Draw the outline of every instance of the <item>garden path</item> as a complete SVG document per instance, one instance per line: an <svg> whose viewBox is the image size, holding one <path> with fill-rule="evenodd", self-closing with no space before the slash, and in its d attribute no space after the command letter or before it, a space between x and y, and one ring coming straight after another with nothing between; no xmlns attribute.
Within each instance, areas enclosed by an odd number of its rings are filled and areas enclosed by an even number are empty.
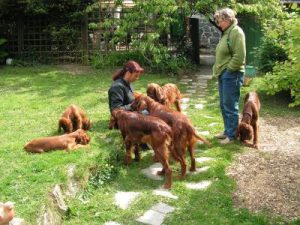
<svg viewBox="0 0 300 225"><path fill-rule="evenodd" d="M200 103L193 104L195 108L201 110L207 102L204 99L206 92L207 83L212 77L211 67L206 66L202 66L200 70L197 73L180 77L179 82L181 84L186 85L186 91L182 100L182 105L183 113L187 114L186 109L191 106L189 99L189 97L193 96L198 98ZM163 223L165 218L168 214L172 212L177 209L168 205L163 202L160 202L154 205L141 216L135 220L144 224L155 225L159 225ZM125 209L129 208L131 203L143 193L131 192L124 192L120 191L115 194L115 204L121 209ZM157 171L162 169L161 163L155 163L149 167L141 170L141 173L150 179L157 180L162 180L163 178L157 175ZM186 188L196 190L194 191L204 190L211 185L213 181L209 180L201 180L203 181L196 182L186 183ZM170 199L178 200L178 197L172 194L171 191L159 188L154 190L153 189L153 194L163 196ZM216 160L217 159L206 157L195 158L197 162L203 164L210 161ZM199 168L194 172L190 175L206 172L211 167L207 166L202 166L204 167ZM105 225L121 225L114 221L110 221L105 223ZM209 135L209 131L197 131L202 135ZM211 124L212 127L216 124Z"/></svg>

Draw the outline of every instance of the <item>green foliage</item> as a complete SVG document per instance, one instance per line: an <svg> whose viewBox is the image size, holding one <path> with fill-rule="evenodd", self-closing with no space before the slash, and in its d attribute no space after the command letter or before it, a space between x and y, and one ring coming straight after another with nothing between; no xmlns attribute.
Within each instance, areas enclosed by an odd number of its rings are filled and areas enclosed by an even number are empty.
<svg viewBox="0 0 300 225"><path fill-rule="evenodd" d="M285 51L279 44L276 40L273 39L266 36L261 40L261 45L257 48L255 48L255 53L257 57L256 58L255 63L257 66L259 71L266 73L267 72L271 72L277 61L278 62L282 62L286 60L287 59L287 55Z"/></svg>
<svg viewBox="0 0 300 225"><path fill-rule="evenodd" d="M115 11L118 7L122 6L124 12L121 19L113 18L112 16L108 16L98 24L98 28L104 31L104 36L107 43L109 43L109 50L114 51L114 46L118 43L125 43L128 36L131 36L130 48L139 53L142 57L141 61L146 63L152 69L156 71L161 71L174 73L174 70L179 69L182 65L187 67L191 65L185 63L190 60L191 50L187 40L190 34L186 33L188 24L188 17L196 13L201 13L209 17L211 17L215 10L221 7L231 7L238 11L241 15L245 14L255 16L261 21L265 21L268 18L272 17L274 12L281 14L280 0L275 0L261 1L257 0L249 1L240 1L238 2L230 0L226 1L199 0L187 1L161 0L151 0L147 1L141 0L135 0L135 5L131 8L124 7L122 1L112 1L108 4L101 1L91 5L87 8L87 12L92 12L100 9L104 12ZM169 50L170 43L166 43L166 35L171 34L172 45L176 47L177 54ZM92 22L89 27L96 30L96 24ZM142 27L146 32L138 32ZM104 63L101 56L98 62ZM114 65L114 63L106 63L109 65ZM115 61L110 58L109 61ZM272 13L269 12L271 7Z"/></svg>
<svg viewBox="0 0 300 225"><path fill-rule="evenodd" d="M6 58L7 54L4 50L3 47L6 42L6 39L0 38L0 64L4 62L5 56Z"/></svg>
<svg viewBox="0 0 300 225"><path fill-rule="evenodd" d="M264 84L261 88L265 90L270 94L274 94L286 90L290 91L292 98L292 103L288 106L292 107L300 105L300 78L299 74L300 68L300 35L299 37L300 29L300 19L299 15L293 15L293 14L289 17L282 21L280 21L282 25L275 30L273 26L272 32L273 36L282 47L288 55L288 59L283 62L278 62L273 68L273 72L268 72L264 78ZM275 38L277 37L284 37L282 38Z"/></svg>
<svg viewBox="0 0 300 225"><path fill-rule="evenodd" d="M109 67L113 68L118 67L122 67L126 61L130 60L134 60L138 62L143 65L144 63L142 56L139 52L135 51L129 51L125 52L111 52L108 54L101 54L101 53L93 55L90 61L91 65L96 68L98 69L109 68Z"/></svg>

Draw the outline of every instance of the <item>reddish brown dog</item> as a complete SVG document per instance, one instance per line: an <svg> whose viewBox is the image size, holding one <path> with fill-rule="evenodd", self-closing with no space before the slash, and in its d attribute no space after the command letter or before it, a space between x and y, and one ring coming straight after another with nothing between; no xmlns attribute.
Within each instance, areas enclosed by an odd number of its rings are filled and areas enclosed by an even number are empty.
<svg viewBox="0 0 300 225"><path fill-rule="evenodd" d="M112 113L113 118L121 132L126 148L126 156L124 161L127 165L131 163L131 158L132 148L137 146L137 144L144 143L151 145L154 151L156 157L163 166L163 170L157 174L161 175L165 174L167 179L165 185L164 183L164 188L168 189L171 188L172 182L172 171L169 165L169 150L171 139L172 132L169 126L163 121L157 118L150 116L146 116L136 112L132 112L119 109L115 109Z"/></svg>
<svg viewBox="0 0 300 225"><path fill-rule="evenodd" d="M242 142L249 147L258 148L258 122L260 107L260 102L258 94L255 92L250 92L246 94L244 102L243 115L236 132L236 137L238 138L239 137ZM253 144L249 143L253 138Z"/></svg>
<svg viewBox="0 0 300 225"><path fill-rule="evenodd" d="M90 121L87 117L85 112L79 107L73 104L66 108L59 121L58 128L58 132L60 132L62 127L63 131L64 129L64 133L70 133L79 129L89 130L90 128Z"/></svg>
<svg viewBox="0 0 300 225"><path fill-rule="evenodd" d="M179 161L181 165L181 178L184 178L186 174L186 168L187 166L185 158L185 154L187 147L191 158L191 166L190 171L196 171L195 159L194 154L194 147L197 141L200 140L210 146L210 142L204 138L196 134L195 130L191 123L185 115L179 112L173 110L155 101L149 97L141 94L139 95L135 95L135 100L133 104L132 103L132 108L139 111L146 109L149 111L150 115L161 119L167 123L171 127L172 131L172 140L173 146L171 149L171 153L175 160Z"/></svg>
<svg viewBox="0 0 300 225"><path fill-rule="evenodd" d="M75 149L83 146L88 144L90 140L90 137L86 134L84 130L80 129L79 129L74 132L68 134L60 135L61 136L46 137L35 139L27 143L24 147L26 151L34 153L41 153L46 152L52 150L67 150L67 151Z"/></svg>
<svg viewBox="0 0 300 225"><path fill-rule="evenodd" d="M174 103L177 110L177 111L181 112L181 103L180 105L181 98L181 94L178 88L175 84L169 83L168 83L161 87L161 86L155 83L149 83L147 87L147 96L148 96L158 102L168 107L169 108L171 108Z"/></svg>

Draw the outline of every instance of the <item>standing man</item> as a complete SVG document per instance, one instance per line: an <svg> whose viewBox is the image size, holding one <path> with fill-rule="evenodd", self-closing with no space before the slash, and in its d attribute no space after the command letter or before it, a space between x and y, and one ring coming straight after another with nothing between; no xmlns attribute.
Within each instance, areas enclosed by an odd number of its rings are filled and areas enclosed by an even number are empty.
<svg viewBox="0 0 300 225"><path fill-rule="evenodd" d="M235 16L236 12L231 9L226 8L215 11L214 18L216 25L222 30L222 36L216 48L216 60L213 69L213 76L218 77L218 82L220 102L220 106L224 124L224 131L214 137L220 139L220 144L229 144L235 137L235 133L238 125L239 115L239 106L240 90L243 83L245 69L244 68L246 52L245 37L243 30L237 25L237 20Z"/></svg>

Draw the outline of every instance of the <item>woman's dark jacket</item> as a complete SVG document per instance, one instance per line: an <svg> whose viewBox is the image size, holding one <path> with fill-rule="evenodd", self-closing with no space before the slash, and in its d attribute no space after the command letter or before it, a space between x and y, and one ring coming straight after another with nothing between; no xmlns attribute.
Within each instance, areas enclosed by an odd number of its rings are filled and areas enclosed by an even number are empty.
<svg viewBox="0 0 300 225"><path fill-rule="evenodd" d="M123 78L118 78L120 79L115 80L110 88L108 92L109 104L110 112L112 112L114 108L119 108L127 110L130 110L130 106L131 104L134 100L133 89L130 83L126 82Z"/></svg>

